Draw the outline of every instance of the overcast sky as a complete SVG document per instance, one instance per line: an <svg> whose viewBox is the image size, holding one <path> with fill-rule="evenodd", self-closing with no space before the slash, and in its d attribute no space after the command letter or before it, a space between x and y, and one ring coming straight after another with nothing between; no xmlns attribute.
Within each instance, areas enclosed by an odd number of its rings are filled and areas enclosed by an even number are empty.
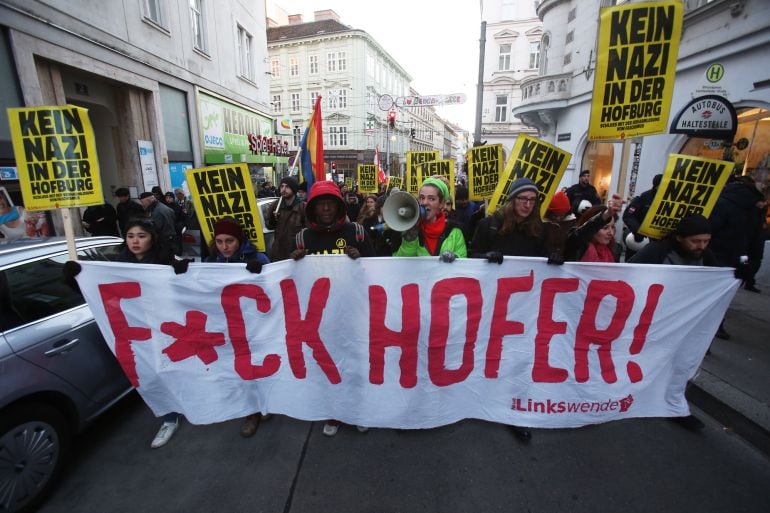
<svg viewBox="0 0 770 513"><path fill-rule="evenodd" d="M464 93L468 96L465 104L438 108L439 115L472 133L474 128L481 14L478 0L377 0L373 1L355 0L273 0L289 14L302 14L305 22L313 21L314 10L332 9L338 14L342 23L369 33L412 77L412 85L421 95Z"/></svg>

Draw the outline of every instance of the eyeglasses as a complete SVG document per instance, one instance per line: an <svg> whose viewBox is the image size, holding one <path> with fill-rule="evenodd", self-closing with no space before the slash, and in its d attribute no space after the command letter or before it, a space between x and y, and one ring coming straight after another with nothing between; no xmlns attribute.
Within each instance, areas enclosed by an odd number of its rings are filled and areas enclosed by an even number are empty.
<svg viewBox="0 0 770 513"><path fill-rule="evenodd" d="M523 204L535 204L537 200L537 198L535 197L524 197L518 196L514 198L516 202Z"/></svg>

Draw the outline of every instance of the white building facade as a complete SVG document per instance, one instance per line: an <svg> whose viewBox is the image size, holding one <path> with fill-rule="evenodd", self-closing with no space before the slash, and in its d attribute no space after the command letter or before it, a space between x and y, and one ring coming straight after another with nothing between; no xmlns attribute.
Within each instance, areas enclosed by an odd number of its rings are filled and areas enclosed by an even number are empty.
<svg viewBox="0 0 770 513"><path fill-rule="evenodd" d="M595 66L600 7L612 4L606 0L543 0L536 11L544 23L541 44L541 75L522 81L522 104L513 110L514 116L538 130L541 138L571 152L573 156L562 182L564 187L576 183L581 169L589 169L594 187L605 197L615 192L630 197L650 188L653 176L663 171L669 154L676 153L732 160L745 172L768 166L770 156L770 4L764 0L685 0L684 5L684 20L676 70L675 83L668 124L693 98L707 94L718 94L728 99L738 111L738 127L734 142L697 138L679 134L663 134L634 139L624 152L622 142L590 142L587 138Z"/></svg>

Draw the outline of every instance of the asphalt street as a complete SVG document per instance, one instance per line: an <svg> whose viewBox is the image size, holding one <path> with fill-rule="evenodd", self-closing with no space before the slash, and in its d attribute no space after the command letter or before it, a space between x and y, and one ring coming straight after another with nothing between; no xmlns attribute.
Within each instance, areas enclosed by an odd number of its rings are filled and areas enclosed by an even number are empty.
<svg viewBox="0 0 770 513"><path fill-rule="evenodd" d="M159 424L135 392L87 429L77 440L62 480L40 513L197 512L301 513L306 512L362 513L401 512L638 512L770 512L770 458L702 413L707 428L694 434L665 419L634 419L575 429L533 430L532 441L524 444L505 426L471 419L432 430L373 429L364 434L344 425L334 439L321 435L321 422L305 422L277 415L262 423L253 439L239 437L240 421L205 426L183 425L168 445L155 451L148 446Z"/></svg>

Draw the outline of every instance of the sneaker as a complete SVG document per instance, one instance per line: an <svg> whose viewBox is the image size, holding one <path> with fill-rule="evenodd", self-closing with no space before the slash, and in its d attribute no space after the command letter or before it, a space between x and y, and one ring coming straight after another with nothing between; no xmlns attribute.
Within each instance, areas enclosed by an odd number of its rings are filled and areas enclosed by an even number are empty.
<svg viewBox="0 0 770 513"><path fill-rule="evenodd" d="M335 420L330 420L325 423L323 430L323 434L326 436L332 437L337 434L340 422Z"/></svg>
<svg viewBox="0 0 770 513"><path fill-rule="evenodd" d="M356 426L356 428L359 432L364 433L368 432L369 428L364 426Z"/></svg>
<svg viewBox="0 0 770 513"><path fill-rule="evenodd" d="M532 439L532 435L530 430L519 426L512 425L511 428L515 437L521 441L527 443Z"/></svg>
<svg viewBox="0 0 770 513"><path fill-rule="evenodd" d="M258 426L260 422L260 414L252 414L245 418L240 430L241 437L247 438L252 437L256 432Z"/></svg>
<svg viewBox="0 0 770 513"><path fill-rule="evenodd" d="M729 333L721 326L720 326L715 335L717 339L718 338L724 340L729 340L731 337Z"/></svg>
<svg viewBox="0 0 770 513"><path fill-rule="evenodd" d="M178 428L178 420L172 422L163 422L160 428L155 437L151 443L151 448L158 448L164 446L171 438Z"/></svg>
<svg viewBox="0 0 770 513"><path fill-rule="evenodd" d="M756 287L757 286L747 284L744 287L745 290L756 293L760 293L762 291Z"/></svg>

